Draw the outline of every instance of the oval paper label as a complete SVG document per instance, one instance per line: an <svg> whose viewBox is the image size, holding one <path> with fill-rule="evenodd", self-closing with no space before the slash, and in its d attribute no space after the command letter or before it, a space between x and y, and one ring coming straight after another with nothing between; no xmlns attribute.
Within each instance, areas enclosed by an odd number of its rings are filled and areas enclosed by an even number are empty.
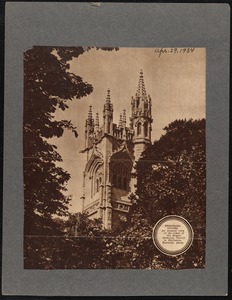
<svg viewBox="0 0 232 300"><path fill-rule="evenodd" d="M180 255L188 250L192 244L193 240L193 235L194 235L192 227L188 221L182 217L175 215L169 215L159 220L155 225L153 229L153 241L158 250L163 253L167 255L174 256Z"/></svg>

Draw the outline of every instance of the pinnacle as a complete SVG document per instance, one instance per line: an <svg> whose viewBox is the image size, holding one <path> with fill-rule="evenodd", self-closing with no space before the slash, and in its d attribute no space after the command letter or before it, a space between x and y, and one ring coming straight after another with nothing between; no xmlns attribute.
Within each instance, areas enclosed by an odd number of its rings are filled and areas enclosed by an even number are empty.
<svg viewBox="0 0 232 300"><path fill-rule="evenodd" d="M126 111L124 108L123 113L123 121L122 119L123 123L123 126L126 127Z"/></svg>
<svg viewBox="0 0 232 300"><path fill-rule="evenodd" d="M95 126L97 128L99 128L99 115L100 114L96 113Z"/></svg>
<svg viewBox="0 0 232 300"><path fill-rule="evenodd" d="M145 100L147 98L145 86L144 81L143 71L141 69L140 73L138 86L136 95L142 98L141 99Z"/></svg>
<svg viewBox="0 0 232 300"><path fill-rule="evenodd" d="M105 110L112 111L113 111L113 106L111 102L110 95L110 90L108 87L107 92L107 94L106 101L104 105L104 112Z"/></svg>
<svg viewBox="0 0 232 300"><path fill-rule="evenodd" d="M122 114L120 114L119 123L119 127L122 127L123 123L122 116Z"/></svg>
<svg viewBox="0 0 232 300"><path fill-rule="evenodd" d="M88 119L92 119L92 105L89 106Z"/></svg>
<svg viewBox="0 0 232 300"><path fill-rule="evenodd" d="M107 92L106 103L110 103L111 102L110 99L110 90L108 87Z"/></svg>

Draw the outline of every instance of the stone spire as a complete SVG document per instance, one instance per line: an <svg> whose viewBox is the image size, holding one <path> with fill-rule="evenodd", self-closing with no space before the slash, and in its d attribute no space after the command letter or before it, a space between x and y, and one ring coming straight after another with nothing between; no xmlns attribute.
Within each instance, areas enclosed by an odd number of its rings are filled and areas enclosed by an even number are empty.
<svg viewBox="0 0 232 300"><path fill-rule="evenodd" d="M151 112L151 100L150 95L147 95L145 87L143 71L141 69L140 73L138 85L135 97L132 97L131 102L132 114L132 118L140 116L147 117L151 119L152 119Z"/></svg>
<svg viewBox="0 0 232 300"><path fill-rule="evenodd" d="M123 113L122 121L123 127L126 127L126 111L124 108Z"/></svg>
<svg viewBox="0 0 232 300"><path fill-rule="evenodd" d="M107 111L111 111L113 110L113 106L111 102L110 90L108 87L107 92L106 101L104 105L104 111L109 110Z"/></svg>
<svg viewBox="0 0 232 300"><path fill-rule="evenodd" d="M90 104L88 114L86 121L85 130L85 146L88 147L89 147L90 143L90 137L91 135L94 131L94 120L92 116L92 107Z"/></svg>
<svg viewBox="0 0 232 300"><path fill-rule="evenodd" d="M107 90L107 94L106 101L104 105L103 115L104 125L104 132L110 134L111 134L113 130L113 106L111 102L110 91L109 87Z"/></svg>
<svg viewBox="0 0 232 300"><path fill-rule="evenodd" d="M90 105L89 108L87 122L88 125L92 125L92 119L93 121L92 114L92 105Z"/></svg>
<svg viewBox="0 0 232 300"><path fill-rule="evenodd" d="M95 126L95 130L98 131L99 129L99 115L100 114L96 113Z"/></svg>
<svg viewBox="0 0 232 300"><path fill-rule="evenodd" d="M122 128L123 127L123 123L122 114L120 114L119 121L119 127Z"/></svg>
<svg viewBox="0 0 232 300"><path fill-rule="evenodd" d="M110 94L110 90L108 87L107 92L106 103L110 104L111 103Z"/></svg>
<svg viewBox="0 0 232 300"><path fill-rule="evenodd" d="M86 130L91 131L95 128L93 128L94 126L94 120L92 116L92 105L89 106L88 116L86 120Z"/></svg>
<svg viewBox="0 0 232 300"><path fill-rule="evenodd" d="M147 97L144 81L143 71L141 69L140 74L137 90L136 95L136 97L138 97L142 100L143 100L147 101Z"/></svg>

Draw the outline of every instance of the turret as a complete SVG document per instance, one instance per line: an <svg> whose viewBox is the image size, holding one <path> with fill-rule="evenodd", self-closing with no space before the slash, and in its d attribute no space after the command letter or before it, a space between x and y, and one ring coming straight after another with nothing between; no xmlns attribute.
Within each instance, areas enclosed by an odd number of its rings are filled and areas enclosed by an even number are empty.
<svg viewBox="0 0 232 300"><path fill-rule="evenodd" d="M147 144L151 144L151 129L152 131L151 125L153 121L151 114L151 100L150 95L147 95L144 81L143 72L141 69L137 90L135 96L136 97L132 97L131 104L132 111L132 115L130 119L131 123L130 126L134 131L134 135L133 140L135 147L135 157L138 159L141 154L145 149Z"/></svg>

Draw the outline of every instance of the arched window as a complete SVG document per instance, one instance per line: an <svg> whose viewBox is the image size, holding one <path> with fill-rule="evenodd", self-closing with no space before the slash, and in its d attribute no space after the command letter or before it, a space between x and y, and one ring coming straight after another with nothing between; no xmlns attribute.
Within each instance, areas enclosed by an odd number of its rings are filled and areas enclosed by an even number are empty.
<svg viewBox="0 0 232 300"><path fill-rule="evenodd" d="M100 188L102 181L102 166L100 166L94 170L93 175L91 177L91 197L94 197L94 195L100 192Z"/></svg>
<svg viewBox="0 0 232 300"><path fill-rule="evenodd" d="M99 179L97 179L96 182L96 192L99 192Z"/></svg>
<svg viewBox="0 0 232 300"><path fill-rule="evenodd" d="M149 123L145 122L144 127L144 134L147 138L148 134L148 124Z"/></svg>
<svg viewBox="0 0 232 300"><path fill-rule="evenodd" d="M115 173L113 176L113 186L116 187L117 185L117 177Z"/></svg>
<svg viewBox="0 0 232 300"><path fill-rule="evenodd" d="M112 175L111 175L113 187L120 189L127 190L128 190L128 183L130 180L130 168L127 166L121 163L117 163L112 167L111 172Z"/></svg>
<svg viewBox="0 0 232 300"><path fill-rule="evenodd" d="M125 176L123 179L123 189L126 190L127 190L127 180Z"/></svg>
<svg viewBox="0 0 232 300"><path fill-rule="evenodd" d="M117 185L119 189L122 189L122 178L120 174L118 177L118 180Z"/></svg>
<svg viewBox="0 0 232 300"><path fill-rule="evenodd" d="M137 126L137 135L141 134L141 123L138 123Z"/></svg>

